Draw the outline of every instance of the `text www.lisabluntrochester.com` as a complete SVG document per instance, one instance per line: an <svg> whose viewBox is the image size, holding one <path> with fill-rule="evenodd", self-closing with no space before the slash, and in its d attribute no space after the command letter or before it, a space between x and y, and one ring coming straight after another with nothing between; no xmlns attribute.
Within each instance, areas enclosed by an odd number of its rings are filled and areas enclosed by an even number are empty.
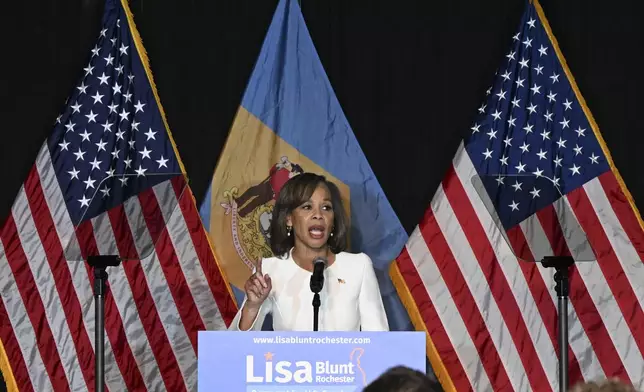
<svg viewBox="0 0 644 392"><path fill-rule="evenodd" d="M370 344L370 338L360 338L332 337L285 337L278 336L274 337L253 337L253 343L258 344Z"/></svg>

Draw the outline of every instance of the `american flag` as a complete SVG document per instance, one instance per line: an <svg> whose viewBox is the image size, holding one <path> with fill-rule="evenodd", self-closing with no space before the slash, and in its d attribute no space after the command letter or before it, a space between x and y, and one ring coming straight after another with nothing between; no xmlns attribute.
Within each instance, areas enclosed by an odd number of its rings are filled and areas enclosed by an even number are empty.
<svg viewBox="0 0 644 392"><path fill-rule="evenodd" d="M421 221L390 272L417 328L428 332L428 356L445 390L504 391L558 391L557 296L554 286L554 271L537 263L544 255L572 255L577 261L570 271L569 332L569 382L615 376L644 388L644 314L641 307L644 300L644 233L641 218L611 159L594 120L575 83L537 0L527 5L518 30L469 131Z"/></svg>
<svg viewBox="0 0 644 392"><path fill-rule="evenodd" d="M125 0L106 0L101 32L89 56L89 61L18 194L0 236L0 321L0 336L9 366L2 369L8 386L23 391L94 391L94 329L93 272L83 260L91 254L120 255L124 260L119 267L110 267L105 307L105 380L108 391L172 391L195 390L197 381L197 331L225 329L237 312L229 289L216 262L163 114L143 46Z"/></svg>

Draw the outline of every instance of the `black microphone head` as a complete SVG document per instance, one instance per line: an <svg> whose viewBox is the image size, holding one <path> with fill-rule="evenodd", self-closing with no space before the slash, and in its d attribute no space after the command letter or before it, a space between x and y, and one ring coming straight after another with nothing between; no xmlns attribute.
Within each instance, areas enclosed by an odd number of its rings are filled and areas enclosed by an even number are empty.
<svg viewBox="0 0 644 392"><path fill-rule="evenodd" d="M320 257L316 257L313 261L313 273L310 279L310 288L314 293L318 293L322 290L324 283L324 277L323 272L326 267L328 263L326 258Z"/></svg>

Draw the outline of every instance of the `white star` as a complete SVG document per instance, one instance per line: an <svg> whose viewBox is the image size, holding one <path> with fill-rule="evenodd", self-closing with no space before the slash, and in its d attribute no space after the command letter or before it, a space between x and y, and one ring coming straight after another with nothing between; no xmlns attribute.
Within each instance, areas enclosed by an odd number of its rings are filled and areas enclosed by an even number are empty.
<svg viewBox="0 0 644 392"><path fill-rule="evenodd" d="M138 124L139 126L140 122L133 121L131 125L131 129L134 131L138 131Z"/></svg>
<svg viewBox="0 0 644 392"><path fill-rule="evenodd" d="M122 187L127 186L127 182L129 178L125 176L122 177L117 180L121 181L121 185Z"/></svg>
<svg viewBox="0 0 644 392"><path fill-rule="evenodd" d="M106 37L106 35L107 29L102 29L100 34L102 37Z"/></svg>
<svg viewBox="0 0 644 392"><path fill-rule="evenodd" d="M507 166L508 164L507 159L508 161L508 156L507 158L504 154L499 160L503 166Z"/></svg>
<svg viewBox="0 0 644 392"><path fill-rule="evenodd" d="M92 171L96 169L99 169L100 171L100 164L103 162L97 160L97 157L93 158L95 159L89 164L92 166L91 172Z"/></svg>
<svg viewBox="0 0 644 392"><path fill-rule="evenodd" d="M499 93L498 93L495 95L499 97L499 101L507 98L505 96L506 92L502 90L504 89L501 89Z"/></svg>
<svg viewBox="0 0 644 392"><path fill-rule="evenodd" d="M110 195L110 188L106 187L108 186L106 184L105 187L102 189L99 190L103 193L103 198L111 196Z"/></svg>
<svg viewBox="0 0 644 392"><path fill-rule="evenodd" d="M156 140L154 135L158 132L153 132L151 128L148 129L150 130L146 133L145 134L147 137L147 141L151 140L152 139ZM476 132L478 132L478 123L476 126ZM474 129L474 128L475 127L471 128Z"/></svg>
<svg viewBox="0 0 644 392"><path fill-rule="evenodd" d="M134 78L136 76L130 73L128 76L129 81L130 81L131 83Z"/></svg>
<svg viewBox="0 0 644 392"><path fill-rule="evenodd" d="M121 116L121 121L126 121L128 120L129 112L127 112L126 113L125 108L123 108L121 113L119 113L120 118Z"/></svg>
<svg viewBox="0 0 644 392"><path fill-rule="evenodd" d="M480 132L480 125L478 123L474 123L476 124L470 128L473 132L473 133L477 133ZM150 140L150 138L149 136L147 140ZM151 128L150 131L151 133Z"/></svg>
<svg viewBox="0 0 644 392"><path fill-rule="evenodd" d="M110 77L108 74L107 77L103 71L102 76L99 76L98 79L100 80L100 84L98 85L107 84L108 84L108 80Z"/></svg>
<svg viewBox="0 0 644 392"><path fill-rule="evenodd" d="M561 162L562 160L563 159L558 156L552 161L555 163L555 167L560 167L562 166Z"/></svg>
<svg viewBox="0 0 644 392"><path fill-rule="evenodd" d="M499 120L501 116L501 112L500 112L497 110L499 109L495 110L495 112L491 114L494 118L495 120Z"/></svg>
<svg viewBox="0 0 644 392"><path fill-rule="evenodd" d="M113 65L113 61L114 59L111 55L111 53L107 55L109 56L104 58L104 59L106 62L106 66L109 65Z"/></svg>
<svg viewBox="0 0 644 392"><path fill-rule="evenodd" d="M141 164L138 169L135 170L136 174L137 172L137 177L141 176L145 176L145 174L144 173L148 170L143 168L142 168Z"/></svg>
<svg viewBox="0 0 644 392"><path fill-rule="evenodd" d="M512 138L508 136L506 136L506 138L502 141L505 143L506 147L510 147L511 146L511 142Z"/></svg>
<svg viewBox="0 0 644 392"><path fill-rule="evenodd" d="M103 129L104 127L104 132L112 132L111 127L113 124L114 123L109 123L107 119L103 125L102 123Z"/></svg>
<svg viewBox="0 0 644 392"><path fill-rule="evenodd" d="M543 170L542 170L538 168L537 169L535 172L531 173L537 177L541 177L543 174Z"/></svg>
<svg viewBox="0 0 644 392"><path fill-rule="evenodd" d="M95 119L98 114L94 114L92 110L90 110L90 113L86 115L85 115L88 119L88 123L94 122L95 124L96 120Z"/></svg>
<svg viewBox="0 0 644 392"><path fill-rule="evenodd" d="M98 56L100 50L96 44L95 47L91 50L93 54L92 53L92 57L97 56Z"/></svg>
<svg viewBox="0 0 644 392"><path fill-rule="evenodd" d="M553 84L559 81L559 77L560 75L553 72L553 75L549 77L553 80L552 81Z"/></svg>
<svg viewBox="0 0 644 392"><path fill-rule="evenodd" d="M513 51L511 52L507 55L506 56L508 59L508 61L515 60L515 55L516 53L517 52Z"/></svg>
<svg viewBox="0 0 644 392"><path fill-rule="evenodd" d="M138 113L138 111L144 112L143 108L146 104L145 103L141 103L139 99L136 104L134 106L136 109L135 113Z"/></svg>
<svg viewBox="0 0 644 392"><path fill-rule="evenodd" d="M531 129L535 126L533 125L532 125L528 123L527 123L525 127L522 129L526 131L526 133L532 133L533 131L533 129Z"/></svg>
<svg viewBox="0 0 644 392"><path fill-rule="evenodd" d="M131 141L128 141L129 146L130 144L130 149L133 149L135 146L135 142L137 141L133 140L129 140Z"/></svg>
<svg viewBox="0 0 644 392"><path fill-rule="evenodd" d="M112 105L108 105L109 110L110 108L110 113L108 114L115 113L117 108L118 108L118 105L114 103L110 104Z"/></svg>
<svg viewBox="0 0 644 392"><path fill-rule="evenodd" d="M519 63L521 66L521 68L528 67L529 60L524 58L522 58L522 59Z"/></svg>
<svg viewBox="0 0 644 392"><path fill-rule="evenodd" d="M540 54L540 57L544 55L547 55L547 50L548 48L543 46L542 44L541 46L538 50Z"/></svg>
<svg viewBox="0 0 644 392"><path fill-rule="evenodd" d="M113 159L118 159L118 155L120 152L121 151L117 149L117 150L112 151L111 154L113 157Z"/></svg>
<svg viewBox="0 0 644 392"><path fill-rule="evenodd" d="M82 137L81 144L84 141L90 141L90 138L89 138L91 134L86 131L88 130L86 130L82 133L78 135Z"/></svg>
<svg viewBox="0 0 644 392"><path fill-rule="evenodd" d="M573 102L569 101L568 101L567 97L565 101L563 104L565 107L565 111L570 110L571 110L571 106Z"/></svg>
<svg viewBox="0 0 644 392"><path fill-rule="evenodd" d="M551 90L550 92L547 96L548 99L551 103L557 100L555 98L557 94L552 92Z"/></svg>
<svg viewBox="0 0 644 392"><path fill-rule="evenodd" d="M560 148L564 148L566 147L565 144L567 141L563 139L562 138L561 136L558 142L557 140L557 143L559 147Z"/></svg>
<svg viewBox="0 0 644 392"><path fill-rule="evenodd" d="M559 122L562 126L562 130L570 126L569 125L570 120L567 120L564 116L563 121Z"/></svg>
<svg viewBox="0 0 644 392"><path fill-rule="evenodd" d="M534 69L537 73L537 75L544 73L542 71L544 67L538 64Z"/></svg>
<svg viewBox="0 0 644 392"><path fill-rule="evenodd" d="M505 73L501 75L504 79L506 81L510 80L511 72L506 71Z"/></svg>
<svg viewBox="0 0 644 392"><path fill-rule="evenodd" d="M124 66L122 64L118 67L115 67L116 72L120 75L124 72L123 71Z"/></svg>
<svg viewBox="0 0 644 392"><path fill-rule="evenodd" d="M544 115L545 120L546 118L546 122L552 121L552 117L554 113L550 113L548 109Z"/></svg>
<svg viewBox="0 0 644 392"><path fill-rule="evenodd" d="M493 151L490 151L489 148L486 148L486 151L482 153L484 154L482 155L484 155L486 160L491 158L492 156Z"/></svg>
<svg viewBox="0 0 644 392"><path fill-rule="evenodd" d="M110 168L107 172L106 170L107 178L110 178L114 176L115 170L112 168Z"/></svg>
<svg viewBox="0 0 644 392"><path fill-rule="evenodd" d="M131 168L131 164L132 160L128 157L124 160L124 163L126 167L127 168Z"/></svg>
<svg viewBox="0 0 644 392"><path fill-rule="evenodd" d="M521 162L518 163L520 164L514 167L517 169L518 173L520 173L525 172L525 168L526 164L522 164Z"/></svg>
<svg viewBox="0 0 644 392"><path fill-rule="evenodd" d="M150 156L150 152L151 154L152 150L147 150L147 148L145 145L144 148L142 151L139 151L140 154L142 154L142 160L146 158L151 159Z"/></svg>
<svg viewBox="0 0 644 392"><path fill-rule="evenodd" d="M518 79L514 82L517 84L517 88L522 87L524 87L523 83L525 80L526 79L521 79L521 78L519 79Z"/></svg>
<svg viewBox="0 0 644 392"><path fill-rule="evenodd" d="M124 140L123 134L124 136L125 132L126 131L119 130L116 134L117 140L116 138L117 142L119 140Z"/></svg>
<svg viewBox="0 0 644 392"><path fill-rule="evenodd" d="M478 107L478 112L482 114L486 113L485 112L486 106L487 106L486 104L482 104L482 105L479 109Z"/></svg>
<svg viewBox="0 0 644 392"><path fill-rule="evenodd" d="M548 131L545 131L545 130L540 134L545 142L546 139L550 140L550 133L552 132Z"/></svg>
<svg viewBox="0 0 644 392"><path fill-rule="evenodd" d="M578 154L582 154L583 145L582 147L581 147L576 144L576 147L574 148L575 154L576 152L575 156L580 155Z"/></svg>
<svg viewBox="0 0 644 392"><path fill-rule="evenodd" d="M81 151L80 146L77 153L76 151L74 154L75 156L76 154L76 159L78 162L79 158L80 160L84 160L84 158L83 156L86 152Z"/></svg>
<svg viewBox="0 0 644 392"><path fill-rule="evenodd" d="M560 180L561 179L555 176L552 181L554 186L558 187L560 186L559 182Z"/></svg>
<svg viewBox="0 0 644 392"><path fill-rule="evenodd" d="M492 138L496 138L496 135L497 131L490 129L490 130L487 134L489 137L491 141Z"/></svg>
<svg viewBox="0 0 644 392"><path fill-rule="evenodd" d="M64 142L57 144L61 147L61 151L64 151L62 150L68 151L68 146L70 143L64 140L62 141Z"/></svg>
<svg viewBox="0 0 644 392"><path fill-rule="evenodd" d="M98 143L94 143L96 144L98 149L97 152L100 152L101 150L106 151L105 147L108 143L103 141L101 138Z"/></svg>
<svg viewBox="0 0 644 392"><path fill-rule="evenodd" d="M512 185L512 186L515 190L515 192L523 189L521 187L522 185L522 183L519 183L518 180L515 180L515 184Z"/></svg>
<svg viewBox="0 0 644 392"><path fill-rule="evenodd" d="M572 165L574 166L568 169L571 170L573 177L576 174L580 174L580 171L579 171L581 167L579 167L574 164Z"/></svg>
<svg viewBox="0 0 644 392"><path fill-rule="evenodd" d="M115 83L113 87L113 95L115 95L121 93L121 88L123 87L116 82Z"/></svg>
<svg viewBox="0 0 644 392"><path fill-rule="evenodd" d="M524 42L523 40L523 44L524 44L526 48L531 47L532 45L531 43L533 39L530 39L526 38Z"/></svg>
<svg viewBox="0 0 644 392"><path fill-rule="evenodd" d="M578 138L579 137L585 136L585 132L586 128L582 129L580 125L577 130L574 131L578 134Z"/></svg>
<svg viewBox="0 0 644 392"><path fill-rule="evenodd" d="M530 28L534 28L535 26L535 19L531 18L527 23L530 27Z"/></svg>
<svg viewBox="0 0 644 392"><path fill-rule="evenodd" d="M125 101L126 103L130 101L131 99L132 94L128 91L127 93L123 95L125 99Z"/></svg>
<svg viewBox="0 0 644 392"><path fill-rule="evenodd" d="M73 132L74 130L75 123L72 123L70 119L69 121L65 126L67 129L66 133L69 132Z"/></svg>
<svg viewBox="0 0 644 392"><path fill-rule="evenodd" d="M538 155L540 160L542 159L546 159L546 157L547 151L543 151L541 148L539 153L536 154Z"/></svg>
<svg viewBox="0 0 644 392"><path fill-rule="evenodd" d="M84 82L82 82L80 86L77 87L77 88L80 92L81 93L86 93L86 90L88 86L84 85Z"/></svg>
<svg viewBox="0 0 644 392"><path fill-rule="evenodd" d="M509 118L507 121L509 125L509 127L515 126L516 118L513 118L511 114Z"/></svg>
<svg viewBox="0 0 644 392"><path fill-rule="evenodd" d="M68 172L71 176L70 180L73 179L79 179L78 174L81 172L77 170L73 166L72 171L68 171Z"/></svg>
<svg viewBox="0 0 644 392"><path fill-rule="evenodd" d="M90 175L89 177L88 175L88 179L84 181L83 181L86 185L86 189L93 188L94 188L94 182L96 182L96 180L92 180Z"/></svg>
<svg viewBox="0 0 644 392"><path fill-rule="evenodd" d="M89 207L89 203L90 199L86 198L84 194L82 198L77 200L81 203L81 208L84 207Z"/></svg>
<svg viewBox="0 0 644 392"><path fill-rule="evenodd" d="M162 158L164 157L163 156L162 154L160 159L156 161L159 165L159 168L164 167L168 168L166 163L170 160ZM491 152L490 153L491 155Z"/></svg>
<svg viewBox="0 0 644 392"><path fill-rule="evenodd" d="M530 90L534 91L533 92L533 94L540 94L540 90L541 86L537 86L536 84L536 82Z"/></svg>
<svg viewBox="0 0 644 392"><path fill-rule="evenodd" d="M71 105L71 106L73 110L72 114L77 112L80 113L80 109L82 106L82 104L78 104L78 102L77 101L75 105Z"/></svg>
<svg viewBox="0 0 644 392"><path fill-rule="evenodd" d="M60 124L61 122L62 115L59 115L56 119L56 123Z"/></svg>
<svg viewBox="0 0 644 392"><path fill-rule="evenodd" d="M514 36L513 35L513 40L517 41L520 40L520 32L518 33Z"/></svg>
<svg viewBox="0 0 644 392"><path fill-rule="evenodd" d="M116 38L113 38L109 40L112 42L112 46L115 46L116 40ZM118 22L117 20L117 24L118 26Z"/></svg>
<svg viewBox="0 0 644 392"><path fill-rule="evenodd" d="M529 146L531 146L524 141L523 145L519 147L521 149L523 153L525 153L529 151Z"/></svg>
<svg viewBox="0 0 644 392"><path fill-rule="evenodd" d="M517 203L513 200L512 204L509 205L510 208L511 206L512 211L519 210L518 205L519 207L519 203Z"/></svg>
<svg viewBox="0 0 644 392"><path fill-rule="evenodd" d="M103 104L102 103L102 97L105 96L98 93L100 92L96 91L96 94L93 96L92 97L94 100L94 104L99 103Z"/></svg>
<svg viewBox="0 0 644 392"><path fill-rule="evenodd" d="M536 187L533 187L533 189L534 190L530 191L530 195L531 193L533 197L533 199L537 197L540 197L540 190L536 189Z"/></svg>
<svg viewBox="0 0 644 392"><path fill-rule="evenodd" d="M127 55L127 48L128 50L129 46L124 46L123 42L120 47L119 50L122 56L123 55Z"/></svg>
<svg viewBox="0 0 644 392"><path fill-rule="evenodd" d="M500 176L495 179L497 181L498 185L499 186L504 185L504 181L505 177Z"/></svg>
<svg viewBox="0 0 644 392"><path fill-rule="evenodd" d="M512 102L513 106L516 107L520 107L520 99L519 99L515 97L514 101L513 99Z"/></svg>
<svg viewBox="0 0 644 392"><path fill-rule="evenodd" d="M589 158L593 164L598 164L598 162L599 156L595 156L594 151Z"/></svg>
<svg viewBox="0 0 644 392"><path fill-rule="evenodd" d="M527 109L529 110L531 114L537 113L536 112L537 106L532 103Z"/></svg>

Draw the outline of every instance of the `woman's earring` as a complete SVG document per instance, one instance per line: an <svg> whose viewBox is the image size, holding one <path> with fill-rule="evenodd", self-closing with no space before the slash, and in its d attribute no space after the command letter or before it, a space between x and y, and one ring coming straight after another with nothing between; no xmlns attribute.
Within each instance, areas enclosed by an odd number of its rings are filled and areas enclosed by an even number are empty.
<svg viewBox="0 0 644 392"><path fill-rule="evenodd" d="M330 236L333 237L334 233L332 232L331 231Z"/></svg>
<svg viewBox="0 0 644 392"><path fill-rule="evenodd" d="M291 237L289 236L291 236L292 226L287 226L287 236Z"/></svg>

